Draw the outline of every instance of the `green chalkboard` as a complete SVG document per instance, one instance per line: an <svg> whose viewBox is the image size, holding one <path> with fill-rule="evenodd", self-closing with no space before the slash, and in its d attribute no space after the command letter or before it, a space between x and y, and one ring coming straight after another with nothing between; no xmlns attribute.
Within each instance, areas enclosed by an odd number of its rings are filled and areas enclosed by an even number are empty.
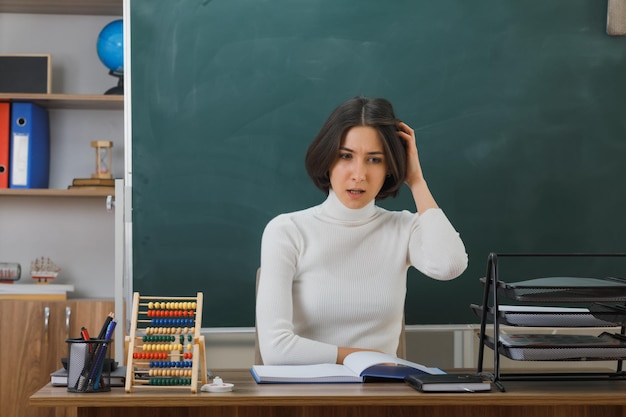
<svg viewBox="0 0 626 417"><path fill-rule="evenodd" d="M583 0L131 0L130 5L132 132L132 195L133 287L145 295L194 295L198 290L204 293L203 327L254 326L255 279L263 227L275 215L320 203L324 197L310 182L303 167L306 148L331 110L343 100L358 95L387 97L393 102L398 116L416 128L422 165L434 195L464 239L471 262L465 274L451 282L436 282L410 270L406 317L408 324L476 323L468 305L483 299L479 278L484 276L488 252L621 252L624 248L626 196L623 185L626 175L626 38L606 35L606 1ZM575 274L620 274L602 261L578 263ZM386 208L414 208L407 188L396 200L383 202ZM533 275L553 272L543 262L532 262ZM524 276L525 264L509 269Z"/></svg>

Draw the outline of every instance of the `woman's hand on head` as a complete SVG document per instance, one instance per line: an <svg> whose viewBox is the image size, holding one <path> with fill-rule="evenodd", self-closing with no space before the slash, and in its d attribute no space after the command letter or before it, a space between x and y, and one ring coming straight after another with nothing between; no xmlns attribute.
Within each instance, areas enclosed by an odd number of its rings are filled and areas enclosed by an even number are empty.
<svg viewBox="0 0 626 417"><path fill-rule="evenodd" d="M423 213L431 208L437 208L438 206L428 187L424 177L419 159L414 130L404 122L398 122L398 136L406 143L407 163L407 173L405 178L405 182L411 190L418 212Z"/></svg>
<svg viewBox="0 0 626 417"><path fill-rule="evenodd" d="M415 132L410 126L403 122L398 122L398 137L405 142L407 155L407 172L405 180L406 184L410 187L424 180L423 174L419 160L417 147L416 144Z"/></svg>

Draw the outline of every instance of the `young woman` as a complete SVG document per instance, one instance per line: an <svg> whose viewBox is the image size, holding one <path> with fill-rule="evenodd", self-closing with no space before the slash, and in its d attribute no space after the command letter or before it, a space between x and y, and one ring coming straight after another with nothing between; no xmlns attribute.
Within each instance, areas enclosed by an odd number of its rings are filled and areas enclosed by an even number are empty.
<svg viewBox="0 0 626 417"><path fill-rule="evenodd" d="M433 279L449 280L458 276L467 268L467 256L463 242L432 196L421 169L413 129L396 118L391 104L386 99L358 97L343 103L333 111L310 146L306 156L306 168L315 185L329 196L320 205L292 213L281 214L270 221L264 230L261 249L261 273L258 286L256 311L259 346L264 364L287 364L341 363L349 353L360 350L373 350L395 355L403 322L407 269L412 266ZM410 189L418 212L389 211L375 205L375 201L396 195L404 182Z"/></svg>

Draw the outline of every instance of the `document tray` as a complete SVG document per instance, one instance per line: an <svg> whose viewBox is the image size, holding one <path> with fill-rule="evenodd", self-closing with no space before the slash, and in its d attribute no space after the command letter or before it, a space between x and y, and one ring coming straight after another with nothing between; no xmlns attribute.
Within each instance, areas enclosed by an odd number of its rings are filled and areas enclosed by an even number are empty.
<svg viewBox="0 0 626 417"><path fill-rule="evenodd" d="M600 279L596 278L562 277L546 277L511 283L498 281L498 291L504 296L513 300L542 302L549 301L557 302L594 301L626 301L626 281L618 278L609 277Z"/></svg>
<svg viewBox="0 0 626 417"><path fill-rule="evenodd" d="M556 307L500 305L497 309L493 306L487 309L487 320L493 321L496 313L500 324L512 326L525 327L615 327L620 325L626 321L626 312L620 313L607 307L591 305L587 308L566 308ZM482 306L471 304L470 307L476 316L482 318Z"/></svg>
<svg viewBox="0 0 626 417"><path fill-rule="evenodd" d="M616 335L604 332L598 336L563 334L510 334L500 335L500 353L513 360L539 361L572 361L595 360L618 360L626 358L626 340ZM493 341L492 337L487 337L486 344L493 349Z"/></svg>

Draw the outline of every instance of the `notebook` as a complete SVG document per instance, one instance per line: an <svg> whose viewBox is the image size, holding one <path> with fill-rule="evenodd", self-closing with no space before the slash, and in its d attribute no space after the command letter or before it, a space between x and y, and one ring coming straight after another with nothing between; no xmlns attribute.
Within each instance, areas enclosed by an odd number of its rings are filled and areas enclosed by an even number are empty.
<svg viewBox="0 0 626 417"><path fill-rule="evenodd" d="M405 376L405 382L409 385L417 390L424 392L482 392L491 390L491 382L483 377L475 374L442 374L438 375L416 374Z"/></svg>

